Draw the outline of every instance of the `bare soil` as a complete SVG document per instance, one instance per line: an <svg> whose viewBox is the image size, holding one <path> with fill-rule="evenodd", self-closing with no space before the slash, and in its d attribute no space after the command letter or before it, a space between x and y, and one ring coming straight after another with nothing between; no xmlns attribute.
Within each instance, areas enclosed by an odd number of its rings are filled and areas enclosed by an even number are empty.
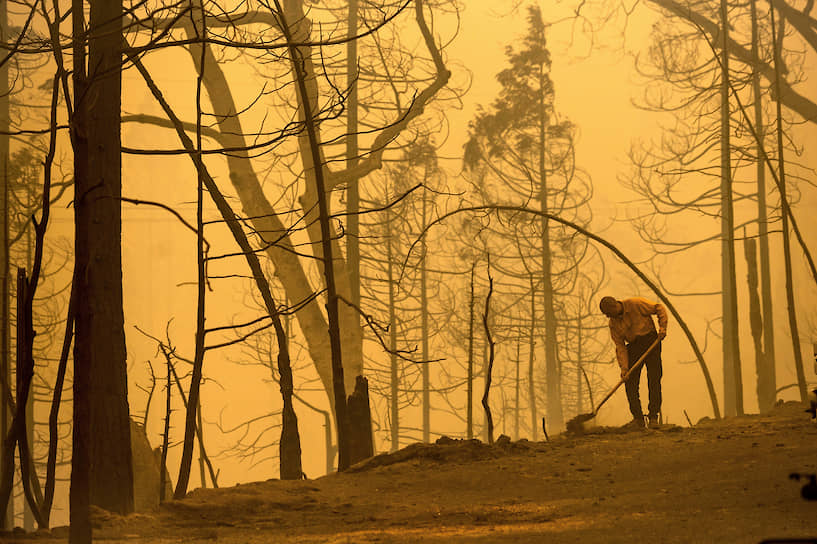
<svg viewBox="0 0 817 544"><path fill-rule="evenodd" d="M791 473L817 473L817 431L800 403L785 403L770 414L701 421L693 427L664 426L658 429L636 430L596 427L577 435L563 435L544 442L502 440L491 446L475 441L441 439L438 444L415 444L395 453L376 456L345 472L307 481L266 481L217 490L195 490L185 500L168 502L154 513L119 517L98 510L95 515L95 542L156 544L190 542L251 543L573 543L577 542L756 543L764 541L817 542L817 501L804 500L800 491L809 479L793 480ZM0 541L12 543L66 543L66 528L30 535L0 534Z"/></svg>

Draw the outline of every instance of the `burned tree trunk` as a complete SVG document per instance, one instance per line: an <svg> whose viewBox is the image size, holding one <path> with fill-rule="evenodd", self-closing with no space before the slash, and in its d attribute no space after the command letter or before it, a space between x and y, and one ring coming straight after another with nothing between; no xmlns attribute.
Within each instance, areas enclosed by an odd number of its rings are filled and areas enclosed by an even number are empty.
<svg viewBox="0 0 817 544"><path fill-rule="evenodd" d="M489 403L489 397L492 378L492 374L495 352L494 348L495 344L491 335L489 323L490 300L493 289L493 279L490 273L490 255L488 258L488 273L489 285L485 303L485 308L483 316L483 324L489 351L486 371L484 392L482 399L482 405L485 411L487 432L487 440L489 444L493 444L493 420Z"/></svg>
<svg viewBox="0 0 817 544"><path fill-rule="evenodd" d="M300 439L297 427L297 420L292 403L293 391L293 383L287 337L276 302L273 298L269 284L262 270L260 262L238 220L201 159L201 155L194 153L193 143L185 133L181 121L172 110L141 61L134 59L134 65L139 71L152 93L172 122L181 141L193 160L204 184L245 257L273 324L279 348L278 362L283 405L282 431L280 443L281 475L282 479L301 478L302 473L300 453ZM175 494L178 499L186 494L187 481L183 487L177 483ZM209 466L203 446L203 442L200 438L200 452ZM217 487L215 475L210 466L211 477L214 487ZM180 386L183 401L188 405Z"/></svg>
<svg viewBox="0 0 817 544"><path fill-rule="evenodd" d="M347 414L349 421L349 457L350 465L372 456L374 452L373 447L372 431L368 387L368 380L364 377L359 375L356 380L354 392L347 399Z"/></svg>
<svg viewBox="0 0 817 544"><path fill-rule="evenodd" d="M773 408L776 398L775 346L773 320L773 315L768 224L766 177L766 162L762 160L763 154L764 127L760 67L760 38L757 8L757 0L750 2L751 22L751 52L753 64L752 82L753 107L755 115L756 144L758 160L756 165L757 187L758 235L760 276L759 280L762 317L760 321L762 331L761 358L756 358L757 372L757 386L758 404L760 413L767 413Z"/></svg>
<svg viewBox="0 0 817 544"><path fill-rule="evenodd" d="M467 385L467 396L466 435L469 440L473 438L473 402L474 360L474 309L475 311L474 276L476 263L474 262L471 267L470 282L469 314L468 337Z"/></svg>
<svg viewBox="0 0 817 544"><path fill-rule="evenodd" d="M125 515L133 511L132 456L130 444L123 306L122 301L121 234L121 175L120 138L122 1L118 0L90 1L90 21L88 27L88 73L84 62L85 46L81 36L86 35L83 2L75 0L73 4L75 113L72 124L75 176L75 276L77 299L74 356L74 427L71 493L71 543L90 542L89 504Z"/></svg>
<svg viewBox="0 0 817 544"><path fill-rule="evenodd" d="M0 130L3 134L0 138L0 196L0 215L2 215L2 225L0 229L0 389L4 389L10 382L10 374L9 301L9 202L8 169L10 137L6 135L10 130L9 92L9 62L5 62L0 68ZM0 441L5 440L10 428L12 415L10 406L6 401L5 395L11 391L0 391ZM0 0L0 41L8 43L8 0ZM13 508L4 508L0 513L0 528L13 528ZM0 450L0 466L5 466L5 453Z"/></svg>
<svg viewBox="0 0 817 544"><path fill-rule="evenodd" d="M738 311L735 272L733 183L731 162L729 85L730 79L728 42L729 38L726 0L720 0L720 18L722 34L720 95L721 99L721 124L720 145L721 163L720 206L721 220L721 263L723 335L724 410L727 415L743 415L744 411L742 372L738 336Z"/></svg>
<svg viewBox="0 0 817 544"><path fill-rule="evenodd" d="M756 391L761 412L769 410L763 408L763 399L767 398L769 393L764 372L766 366L762 340L763 326L758 288L756 245L755 239L746 237L744 241L744 249L747 266L747 276L749 295L749 318L754 349L757 376Z"/></svg>
<svg viewBox="0 0 817 544"><path fill-rule="evenodd" d="M807 401L807 387L802 356L798 326L794 290L789 221L789 214L781 213L781 228L783 236L784 264L786 291L787 311L792 342L794 363L801 403ZM781 200L785 202L788 198L787 194L783 137L782 116L780 101L776 101L776 117L779 185ZM780 58L780 47L784 36L777 36L776 32L775 13L774 8L770 5L770 12L773 44L774 48L774 74L775 91L780 97L780 66L782 62Z"/></svg>

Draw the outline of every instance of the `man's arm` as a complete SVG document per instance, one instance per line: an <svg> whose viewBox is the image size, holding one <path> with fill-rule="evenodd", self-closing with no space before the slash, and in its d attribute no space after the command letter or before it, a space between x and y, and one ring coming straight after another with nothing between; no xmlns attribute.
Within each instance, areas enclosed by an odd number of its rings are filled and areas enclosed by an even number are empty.
<svg viewBox="0 0 817 544"><path fill-rule="evenodd" d="M668 316L666 308L660 303L656 303L654 306L654 313L657 315L659 328L658 335L660 339L666 338L666 332L668 321Z"/></svg>

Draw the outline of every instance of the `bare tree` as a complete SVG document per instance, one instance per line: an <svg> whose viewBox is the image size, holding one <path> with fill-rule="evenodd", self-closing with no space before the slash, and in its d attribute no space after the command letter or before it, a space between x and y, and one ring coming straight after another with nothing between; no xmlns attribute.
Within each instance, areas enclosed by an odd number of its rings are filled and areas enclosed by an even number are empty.
<svg viewBox="0 0 817 544"><path fill-rule="evenodd" d="M736 32L720 32L717 42L711 39L704 28L674 13L657 25L649 55L640 66L645 69L649 61L657 70L650 77L657 77L644 93L643 106L651 110L672 111L675 121L671 131L664 134L661 146L645 147L633 154L637 170L630 186L649 199L647 205L652 211L638 219L639 233L655 247L658 259L667 260L666 271L671 256L682 251L704 251L707 244L721 240L721 290L715 291L703 287L686 294L694 297L720 293L722 305L725 409L727 414L741 414L744 408L738 340L737 297L734 246L738 231L746 232L756 222L761 251L762 322L759 307L750 309L752 331L756 344L756 363L758 375L758 400L761 410L768 410L774 401L773 322L771 316L771 287L769 259L769 224L772 211L768 209L763 175L771 166L765 156L765 134L776 134L776 127L764 125L762 95L758 66L772 53L759 45L762 36L768 36L768 26L759 26L757 13L751 9L748 14L739 7L731 7L728 16L732 24L750 34L745 38ZM674 219L685 209L719 222L719 235L707 232L699 236L697 232L687 237L670 235ZM732 44L743 38L754 42L754 61L751 65L741 56L733 57ZM719 187L714 188L712 140L715 134L719 135ZM739 96L750 92L755 102L755 123L750 122ZM708 7L723 20L727 6L713 4ZM716 105L720 115L700 116L701 111L715 112ZM751 260L753 253L747 253L748 265L755 267ZM748 25L735 24L748 16ZM665 286L669 285L671 275L665 274ZM674 288L666 287L668 291L681 296ZM760 345L761 326L766 329ZM755 210L747 207L757 199ZM696 51L696 42L705 47ZM705 9L702 2L696 9ZM748 172L754 170L755 180ZM741 63L729 63L737 58Z"/></svg>
<svg viewBox="0 0 817 544"><path fill-rule="evenodd" d="M83 2L74 0L72 7L73 35L78 38L88 32L88 40L74 39L72 144L74 152L75 208L75 277L77 301L74 352L74 435L71 492L71 543L85 543L91 540L89 509L91 503L125 515L133 510L132 466L129 431L125 343L122 311L120 118L123 10L121 1L90 1L90 19L85 27Z"/></svg>
<svg viewBox="0 0 817 544"><path fill-rule="evenodd" d="M720 82L720 171L721 256L722 260L721 271L723 343L724 403L726 415L744 415L742 371L739 347L737 291L736 285L734 205L730 139L731 121L729 54L729 14L726 0L720 0L721 73Z"/></svg>
<svg viewBox="0 0 817 544"><path fill-rule="evenodd" d="M299 198L311 250L317 259L323 259L316 181L317 170L323 170L327 194L353 179L378 169L388 145L417 117L447 82L450 76L435 45L432 32L425 20L427 8L423 1L414 5L416 28L432 59L425 64L433 67L435 77L426 83L411 83L419 92L409 106L384 122L373 118L366 122L373 127L372 138L360 150L367 155L350 170L333 171L325 157L331 141L317 131L315 141L320 143L317 158L312 158L310 140L304 124L311 115L320 115L324 122L315 125L318 131L326 131L342 100L334 87L329 86L329 92L323 92L317 84L322 80L314 74L321 41L312 38L311 22L300 1L282 3L280 10L272 6L265 10L236 14L227 20L215 15L207 25L211 32L221 31L227 33L240 28L242 37L257 32L256 22L268 23L267 32L275 33L279 48L285 47L285 40L281 40L281 16L291 23L291 31L297 42L298 62L291 62L290 78L294 83L294 66L301 62L306 92L296 92L298 119L283 133L295 136L304 181L303 192ZM325 339L329 324L314 296L316 289L310 279L312 267L301 260L299 249L262 189L259 174L251 162L249 137L244 130L224 72L215 61L214 46L205 43L205 61L209 69L202 75L204 86L220 120L218 130L211 133L224 148L232 150L227 156L235 190L250 221L287 292L287 299L300 308L297 314L310 354L332 403L336 402L332 384L340 378L334 377L331 351ZM343 366L346 394L350 394L356 376L362 374L362 337L358 309L342 304L338 307L343 353L348 354ZM348 300L352 299L347 267L338 244L333 224L331 230L333 272L339 295ZM406 10L405 4L386 5L386 12L374 8L361 16L367 26L381 28ZM185 18L171 17L155 19L155 29L158 33L181 29L192 39L196 34ZM167 125L164 121L141 116L134 119ZM201 70L201 63L198 55L192 55L194 64ZM304 109L307 100L314 110Z"/></svg>
<svg viewBox="0 0 817 544"><path fill-rule="evenodd" d="M493 375L493 370L495 355L495 343L492 337L489 321L490 309L490 301L493 290L493 278L490 272L490 255L488 258L488 292L486 296L484 310L482 318L483 325L488 347L488 362L486 372L483 394L481 401L485 414L488 442L489 444L493 444L494 424L489 399Z"/></svg>
<svg viewBox="0 0 817 544"><path fill-rule="evenodd" d="M480 112L472 123L464 161L470 168L484 162L488 176L479 175L477 190L482 202L497 203L535 201L544 215L534 218L527 216L508 218L507 232L531 232L535 228L536 241L519 239L526 249L520 259L529 263L538 262L534 273L538 278L536 289L541 292L540 308L544 332L546 399L547 419L555 430L563 427L562 380L558 358L558 327L557 311L559 294L570 292L585 242L563 232L560 225L550 225L550 212L584 221L589 221L587 204L592 193L589 179L576 165L573 141L575 129L570 122L559 117L555 104L554 84L550 75L551 58L546 42L545 25L539 7L529 7L527 13L528 30L518 50L508 46L506 53L509 66L497 75L501 88L499 95L487 111ZM497 255L498 270L503 271L501 255Z"/></svg>

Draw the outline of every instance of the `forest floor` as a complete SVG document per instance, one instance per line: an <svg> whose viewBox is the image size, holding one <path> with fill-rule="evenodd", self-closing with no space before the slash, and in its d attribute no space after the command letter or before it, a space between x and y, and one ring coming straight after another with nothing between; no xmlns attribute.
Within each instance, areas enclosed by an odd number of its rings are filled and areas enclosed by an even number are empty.
<svg viewBox="0 0 817 544"><path fill-rule="evenodd" d="M589 428L579 435L561 435L546 442L506 441L491 446L475 441L441 439L438 444L415 444L392 454L377 455L346 472L304 481L265 481L216 490L195 490L185 500L168 502L154 513L123 517L96 512L95 542L157 544L188 542L251 543L564 543L585 542L715 543L806 542L817 542L817 501L803 500L800 490L809 480L790 478L790 473L817 473L817 429L800 403L785 403L769 414L701 421L693 427L665 426L657 429L631 430L603 427ZM21 544L66 542L66 527L28 535L0 534L0 541Z"/></svg>

